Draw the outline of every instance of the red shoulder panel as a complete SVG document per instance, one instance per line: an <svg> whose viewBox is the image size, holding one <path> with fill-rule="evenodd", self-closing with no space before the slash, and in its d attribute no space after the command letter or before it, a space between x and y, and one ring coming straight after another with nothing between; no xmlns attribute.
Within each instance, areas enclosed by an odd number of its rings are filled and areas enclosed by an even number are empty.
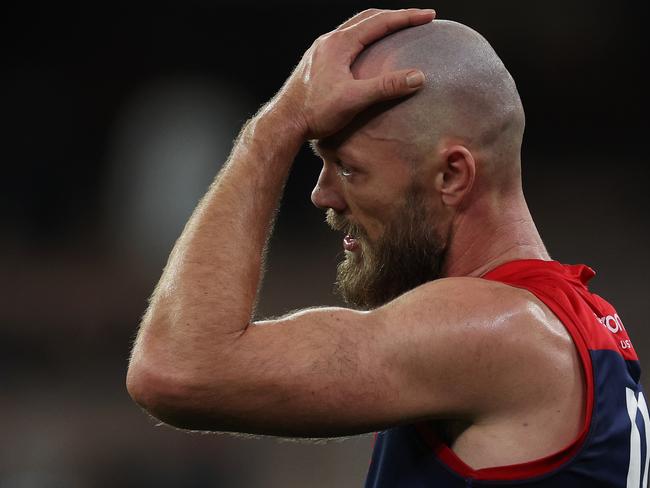
<svg viewBox="0 0 650 488"><path fill-rule="evenodd" d="M594 400L594 382L590 351L604 349L618 351L625 359L638 360L622 321L612 306L600 297L589 292L585 285L596 273L586 265L564 265L555 261L529 260L519 260L502 265L486 274L484 278L528 290L548 306L570 333L582 362L587 388L584 424L577 438L563 449L547 457L520 464L475 470L466 464L445 444L438 437L427 423L417 424L418 432L443 463L462 476L485 480L511 480L537 476L554 470L572 458L583 445L591 424Z"/></svg>

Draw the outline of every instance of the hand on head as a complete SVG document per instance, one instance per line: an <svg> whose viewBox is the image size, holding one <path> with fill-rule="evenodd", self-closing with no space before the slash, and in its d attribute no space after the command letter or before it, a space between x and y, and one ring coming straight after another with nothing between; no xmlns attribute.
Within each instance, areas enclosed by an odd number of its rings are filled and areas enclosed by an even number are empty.
<svg viewBox="0 0 650 488"><path fill-rule="evenodd" d="M335 133L344 127L360 112L374 103L406 96L418 90L424 82L424 74L418 69L404 69L383 73L370 79L356 80L351 71L351 67L357 57L367 46L384 37L403 28L431 22L435 16L434 10L409 9L394 11L372 9L359 13L341 25L335 30L319 37L306 52L290 77L271 103L272 107L281 107L292 116L306 139L320 139Z"/></svg>

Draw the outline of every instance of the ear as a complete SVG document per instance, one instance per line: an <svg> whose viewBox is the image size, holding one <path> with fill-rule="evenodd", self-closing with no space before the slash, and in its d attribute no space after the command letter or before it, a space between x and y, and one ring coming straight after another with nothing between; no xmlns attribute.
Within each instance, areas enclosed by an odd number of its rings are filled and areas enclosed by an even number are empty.
<svg viewBox="0 0 650 488"><path fill-rule="evenodd" d="M439 172L436 176L436 188L440 194L444 205L456 207L459 206L465 197L471 190L473 186L476 174L476 163L472 154L465 146L458 145L445 148L442 154L442 164Z"/></svg>

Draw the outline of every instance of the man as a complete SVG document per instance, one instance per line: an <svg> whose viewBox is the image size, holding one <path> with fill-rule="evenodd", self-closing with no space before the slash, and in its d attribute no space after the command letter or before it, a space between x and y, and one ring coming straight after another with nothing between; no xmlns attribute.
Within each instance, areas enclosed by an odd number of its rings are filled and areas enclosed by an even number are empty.
<svg viewBox="0 0 650 488"><path fill-rule="evenodd" d="M433 19L434 11L411 9L399 11L367 10L316 40L278 94L243 128L227 163L192 216L175 247L145 315L133 351L127 381L129 392L138 403L163 421L182 428L305 437L327 437L379 431L366 486L520 486L540 487L647 486L649 412L639 383L639 362L620 318L612 306L585 288L594 271L584 265L564 265L551 260L533 223L522 193L520 159L524 114L514 81L485 39L461 24ZM337 283L343 297L356 308L320 308L305 310L274 320L251 322L266 244L282 188L300 146L309 139L322 158L324 166L311 196L314 204L326 211L329 225L344 232L345 259L339 267Z"/></svg>

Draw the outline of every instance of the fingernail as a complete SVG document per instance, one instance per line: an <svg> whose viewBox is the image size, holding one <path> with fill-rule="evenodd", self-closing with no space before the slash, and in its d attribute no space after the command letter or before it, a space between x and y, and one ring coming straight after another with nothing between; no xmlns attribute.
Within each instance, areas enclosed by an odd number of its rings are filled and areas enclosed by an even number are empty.
<svg viewBox="0 0 650 488"><path fill-rule="evenodd" d="M406 80L408 86L412 88L418 87L424 83L425 78L422 72L418 71L412 71L407 75Z"/></svg>

